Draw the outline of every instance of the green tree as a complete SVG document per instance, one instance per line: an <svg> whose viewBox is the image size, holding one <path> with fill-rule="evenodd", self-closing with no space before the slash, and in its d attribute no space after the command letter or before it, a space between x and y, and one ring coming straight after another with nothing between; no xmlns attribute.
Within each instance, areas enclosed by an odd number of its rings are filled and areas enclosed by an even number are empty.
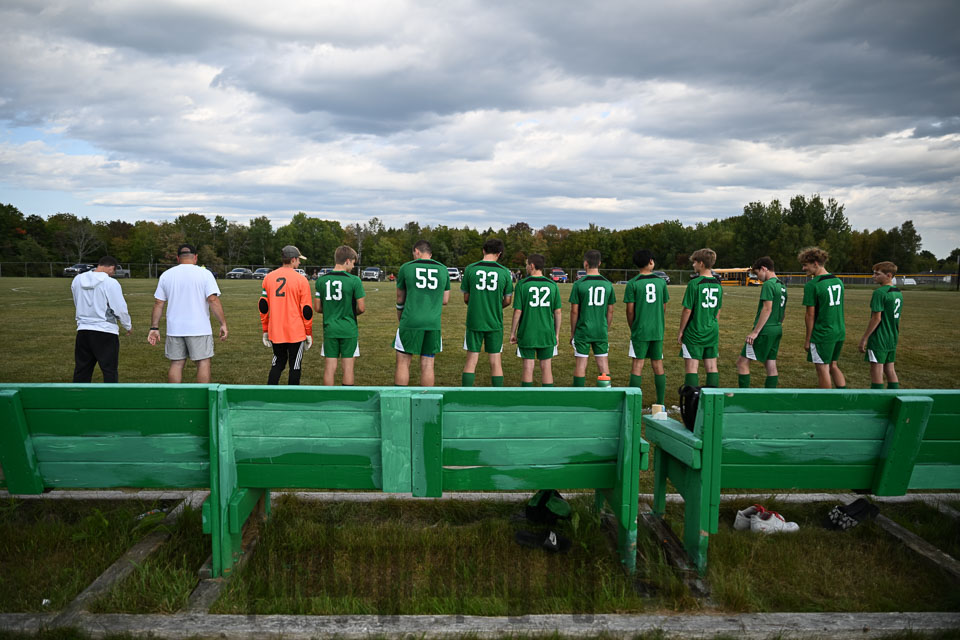
<svg viewBox="0 0 960 640"><path fill-rule="evenodd" d="M185 242L189 243L196 247L206 244L211 244L213 240L213 229L209 220L203 215L196 213L189 213L177 217L174 221L174 225L178 228Z"/></svg>

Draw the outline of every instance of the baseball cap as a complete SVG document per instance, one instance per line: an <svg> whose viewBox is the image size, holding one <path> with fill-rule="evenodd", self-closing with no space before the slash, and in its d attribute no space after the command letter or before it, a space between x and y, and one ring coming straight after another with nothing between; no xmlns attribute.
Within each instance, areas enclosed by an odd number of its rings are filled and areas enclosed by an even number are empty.
<svg viewBox="0 0 960 640"><path fill-rule="evenodd" d="M194 246L190 244L185 244L180 245L177 252L178 256L182 255L191 254L196 254L196 250Z"/></svg>
<svg viewBox="0 0 960 640"><path fill-rule="evenodd" d="M302 260L306 260L307 258L301 254L298 248L292 245L287 245L282 248L281 253L283 259L291 259L298 258Z"/></svg>

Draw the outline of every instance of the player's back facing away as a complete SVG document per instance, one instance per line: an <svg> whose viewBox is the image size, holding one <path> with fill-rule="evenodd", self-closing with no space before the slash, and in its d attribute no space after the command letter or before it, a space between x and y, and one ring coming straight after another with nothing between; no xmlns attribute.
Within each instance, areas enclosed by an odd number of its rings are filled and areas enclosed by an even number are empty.
<svg viewBox="0 0 960 640"><path fill-rule="evenodd" d="M719 342L719 324L716 316L722 305L723 292L720 281L715 277L699 275L693 278L688 283L682 303L683 306L691 311L691 316L683 334L683 344L695 346L716 346Z"/></svg>
<svg viewBox="0 0 960 640"><path fill-rule="evenodd" d="M569 300L570 303L579 305L575 332L575 341L588 343L607 342L608 338L608 330L607 317L608 306L616 302L615 293L612 285L603 275L587 275L579 279L574 283Z"/></svg>
<svg viewBox="0 0 960 640"><path fill-rule="evenodd" d="M662 341L664 337L664 304L669 301L669 294L665 279L652 274L640 274L629 281L626 287L624 302L634 304L634 320L631 328L631 340L639 342L647 342Z"/></svg>
<svg viewBox="0 0 960 640"><path fill-rule="evenodd" d="M489 261L479 261L466 266L460 287L462 292L469 294L466 324L467 329L473 331L494 331L503 329L503 299L514 291L510 270L497 262Z"/></svg>
<svg viewBox="0 0 960 640"><path fill-rule="evenodd" d="M873 292L870 305L870 311L880 313L880 322L868 340L867 348L873 351L888 351L896 349L899 337L899 323L903 302L902 291L893 285L886 285L880 287Z"/></svg>
<svg viewBox="0 0 960 640"><path fill-rule="evenodd" d="M517 343L519 347L530 348L540 348L557 346L556 338L555 311L561 308L559 289L554 281L543 276L529 276L517 284L513 307L522 312L517 329Z"/></svg>
<svg viewBox="0 0 960 640"><path fill-rule="evenodd" d="M804 286L803 305L815 308L814 325L811 337L811 342L817 344L844 342L845 336L844 303L845 291L843 283L837 276L828 273L811 278Z"/></svg>
<svg viewBox="0 0 960 640"><path fill-rule="evenodd" d="M782 333L782 325L788 298L787 288L777 277L771 277L763 283L754 324L755 327L759 320L765 301L772 301L771 313L761 330L759 335L770 335Z"/></svg>
<svg viewBox="0 0 960 640"><path fill-rule="evenodd" d="M304 341L307 335L312 335L312 304L310 286L305 277L287 265L270 272L263 280L261 299L266 301L266 314L261 303L261 320L263 330L267 332L270 341L276 343L294 343Z"/></svg>
<svg viewBox="0 0 960 640"><path fill-rule="evenodd" d="M444 292L450 289L449 273L444 265L435 260L421 258L403 264L397 274L397 288L406 290L405 306L398 325L402 329L408 329L440 331Z"/></svg>
<svg viewBox="0 0 960 640"><path fill-rule="evenodd" d="M324 337L335 338L352 338L358 336L356 301L365 297L365 292L360 278L344 271L331 271L316 280L316 297L320 299L322 304Z"/></svg>

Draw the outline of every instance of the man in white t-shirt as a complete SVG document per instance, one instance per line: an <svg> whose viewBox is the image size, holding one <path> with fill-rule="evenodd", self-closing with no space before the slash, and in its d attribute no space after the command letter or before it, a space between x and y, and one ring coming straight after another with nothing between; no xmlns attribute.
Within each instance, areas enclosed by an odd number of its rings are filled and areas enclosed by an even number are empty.
<svg viewBox="0 0 960 640"><path fill-rule="evenodd" d="M222 305L219 299L220 291L212 273L205 268L197 266L197 252L191 244L182 244L178 249L178 265L161 274L156 292L148 340L151 345L156 345L160 340L159 323L165 303L167 306L166 320L167 337L165 341L165 355L171 362L168 374L168 383L182 383L183 370L188 357L197 363L197 383L209 383L211 379L211 359L214 354L212 331L210 321L210 311L220 323L219 337L221 341L226 340L228 333Z"/></svg>

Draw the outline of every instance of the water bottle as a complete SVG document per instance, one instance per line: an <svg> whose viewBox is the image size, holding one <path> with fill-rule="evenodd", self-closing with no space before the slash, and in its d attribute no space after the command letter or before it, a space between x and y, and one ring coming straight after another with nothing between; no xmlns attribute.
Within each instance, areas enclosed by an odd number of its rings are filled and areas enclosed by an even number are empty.
<svg viewBox="0 0 960 640"><path fill-rule="evenodd" d="M597 379L597 387L608 388L612 387L611 379L609 375L601 373Z"/></svg>

